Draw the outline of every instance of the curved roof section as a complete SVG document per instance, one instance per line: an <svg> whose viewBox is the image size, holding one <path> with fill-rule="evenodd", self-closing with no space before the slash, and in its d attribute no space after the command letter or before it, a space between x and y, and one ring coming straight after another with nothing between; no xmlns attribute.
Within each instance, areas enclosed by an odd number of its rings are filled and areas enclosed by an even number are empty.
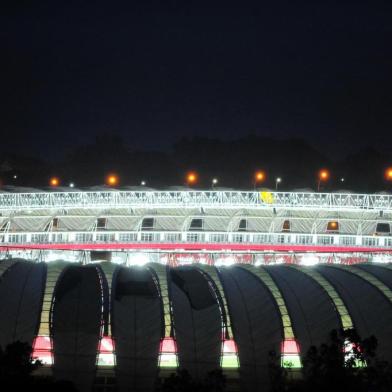
<svg viewBox="0 0 392 392"><path fill-rule="evenodd" d="M173 312L179 356L179 364L181 368L188 370L191 375L197 379L201 379L209 372L219 368L220 362L222 335L222 323L219 305L207 281L202 274L196 268L176 268L171 271L171 295L173 307Z"/></svg>
<svg viewBox="0 0 392 392"><path fill-rule="evenodd" d="M239 267L220 268L219 273L221 277L230 312L234 337L238 347L241 383L245 391L268 389L269 381L268 368L268 353L272 350L279 352L281 343L283 339L283 328L277 307L267 287L252 273Z"/></svg>
<svg viewBox="0 0 392 392"><path fill-rule="evenodd" d="M365 337L375 335L379 342L378 351L381 356L386 357L390 356L392 351L392 342L390 338L392 331L392 304L376 286L350 271L353 268L341 269L334 266L317 266L316 268L335 288L346 305L353 320L354 326L360 336Z"/></svg>
<svg viewBox="0 0 392 392"><path fill-rule="evenodd" d="M290 314L295 335L301 348L301 352L306 352L313 345L318 346L327 341L331 330L341 328L340 320L333 303L327 294L318 283L299 269L295 269L288 266L271 266L268 270L275 281L285 299L289 314Z"/></svg>
<svg viewBox="0 0 392 392"><path fill-rule="evenodd" d="M151 272L146 267L132 268L120 267L113 280L112 319L113 336L116 343L116 369L117 383L120 390L146 391L152 389L158 371L157 366L163 318L158 289L154 282Z"/></svg>
<svg viewBox="0 0 392 392"><path fill-rule="evenodd" d="M1 278L0 289L0 346L4 348L7 345L15 341L20 341L27 342L31 347L34 338L38 331L43 292L46 272L46 265L43 263L34 263L22 261L18 261L7 268ZM0 266L7 262L1 261Z"/></svg>
<svg viewBox="0 0 392 392"><path fill-rule="evenodd" d="M330 330L342 327L347 328L354 324L363 339L374 334L378 340L378 353L387 360L392 361L392 303L390 299L392 284L392 270L390 265L365 264L353 266L321 265L309 267L291 266L268 266L258 267L241 265L202 268L198 265L183 267L171 267L155 264L138 267L116 266L108 262L83 266L70 263L55 273L47 273L47 265L19 260L0 260L0 322L0 345L19 339L31 342L38 333L39 319L47 320L48 309L52 308L49 331L54 347L54 377L71 380L82 388L89 388L95 376L100 338L111 333L115 342L115 371L118 387L130 387L134 390L152 391L158 371L163 339L167 340L178 357L180 366L189 370L195 378L204 378L209 371L220 366L225 323L230 322L231 335L238 349L240 382L245 392L268 387L270 377L268 365L271 349L282 355L284 339L288 334L298 342L302 356L311 345L318 345L326 341ZM43 297L44 286L54 288ZM102 282L102 270L108 282ZM343 324L343 317L348 317L349 323ZM212 276L215 283L213 288L210 283Z"/></svg>
<svg viewBox="0 0 392 392"><path fill-rule="evenodd" d="M51 332L53 337L54 355L54 362L53 373L55 378L73 381L80 390L90 390L94 379L98 344L102 317L102 293L97 271L94 265L83 267L76 265L70 265L59 278L55 291Z"/></svg>

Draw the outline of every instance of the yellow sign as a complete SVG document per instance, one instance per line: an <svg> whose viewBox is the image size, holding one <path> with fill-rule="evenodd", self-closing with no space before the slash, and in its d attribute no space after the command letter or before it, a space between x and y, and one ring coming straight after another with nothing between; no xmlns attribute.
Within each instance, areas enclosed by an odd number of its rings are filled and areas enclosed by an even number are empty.
<svg viewBox="0 0 392 392"><path fill-rule="evenodd" d="M272 193L267 191L263 191L259 193L262 201L267 204L273 204L274 202L274 197Z"/></svg>

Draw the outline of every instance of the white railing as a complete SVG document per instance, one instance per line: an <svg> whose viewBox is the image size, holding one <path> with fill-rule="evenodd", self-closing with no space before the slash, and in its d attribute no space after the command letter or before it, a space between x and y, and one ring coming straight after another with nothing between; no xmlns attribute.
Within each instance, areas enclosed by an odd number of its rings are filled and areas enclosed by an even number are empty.
<svg viewBox="0 0 392 392"><path fill-rule="evenodd" d="M384 248L392 252L392 236L369 236L334 234L276 233L244 232L179 232L134 231L128 232L112 231L86 231L84 232L38 232L4 233L0 234L0 246L13 245L56 244L98 244L157 243L172 243L185 244L190 243L223 244L242 244L301 245L316 246L320 247L329 246Z"/></svg>

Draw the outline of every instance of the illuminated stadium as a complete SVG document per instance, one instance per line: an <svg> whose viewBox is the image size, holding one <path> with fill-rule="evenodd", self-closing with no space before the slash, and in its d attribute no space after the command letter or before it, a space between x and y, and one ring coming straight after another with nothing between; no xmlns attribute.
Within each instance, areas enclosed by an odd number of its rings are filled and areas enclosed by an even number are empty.
<svg viewBox="0 0 392 392"><path fill-rule="evenodd" d="M0 316L0 347L20 339L33 345L33 356L42 360L46 365L43 371L59 379L69 379L81 390L153 391L155 383L177 369L187 369L194 379L202 379L210 371L221 368L227 377L229 390L253 391L267 389L270 381L268 362L271 349L279 354L281 365L300 374L303 355L310 346L322 344L332 329L356 329L363 338L374 334L379 342L379 355L392 361L392 235L392 195L216 190L211 191L181 190L154 191L143 188L124 190L100 189L46 192L37 191L0 193Z"/></svg>

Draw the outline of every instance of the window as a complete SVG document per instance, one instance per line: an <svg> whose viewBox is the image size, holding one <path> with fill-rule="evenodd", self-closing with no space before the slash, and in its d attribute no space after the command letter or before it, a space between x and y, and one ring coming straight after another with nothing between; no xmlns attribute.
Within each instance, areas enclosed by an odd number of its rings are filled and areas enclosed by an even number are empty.
<svg viewBox="0 0 392 392"><path fill-rule="evenodd" d="M239 231L247 231L247 220L245 219L241 219L239 223L238 230Z"/></svg>
<svg viewBox="0 0 392 392"><path fill-rule="evenodd" d="M169 242L177 242L181 241L181 234L177 233L165 233L165 236L164 241Z"/></svg>
<svg viewBox="0 0 392 392"><path fill-rule="evenodd" d="M119 236L119 241L122 242L135 242L137 239L137 234L135 233L120 233Z"/></svg>
<svg viewBox="0 0 392 392"><path fill-rule="evenodd" d="M338 233L339 231L339 223L336 221L329 221L327 224L327 232L331 232Z"/></svg>
<svg viewBox="0 0 392 392"><path fill-rule="evenodd" d="M141 229L142 231L149 230L153 230L154 228L155 219L150 217L148 218L144 218L142 221L141 225Z"/></svg>
<svg viewBox="0 0 392 392"><path fill-rule="evenodd" d="M87 242L91 242L93 241L93 237L91 233L77 233L75 237L76 242L79 243Z"/></svg>
<svg viewBox="0 0 392 392"><path fill-rule="evenodd" d="M153 234L151 233L141 233L141 241L144 242L152 242L153 240Z"/></svg>
<svg viewBox="0 0 392 392"><path fill-rule="evenodd" d="M290 243L290 236L286 235L278 235L277 238L277 243Z"/></svg>
<svg viewBox="0 0 392 392"><path fill-rule="evenodd" d="M36 243L47 243L49 240L49 235L47 234L32 234L31 241L31 242Z"/></svg>
<svg viewBox="0 0 392 392"><path fill-rule="evenodd" d="M203 230L203 219L199 218L193 218L191 221L189 228L190 231L194 231Z"/></svg>
<svg viewBox="0 0 392 392"><path fill-rule="evenodd" d="M232 238L232 241L236 243L239 243L244 242L244 238L242 234L234 234Z"/></svg>
<svg viewBox="0 0 392 392"><path fill-rule="evenodd" d="M302 244L306 245L307 244L311 244L312 242L312 236L310 235L298 235L296 238L298 244Z"/></svg>
<svg viewBox="0 0 392 392"><path fill-rule="evenodd" d="M289 232L291 231L291 227L290 222L289 220L285 220L283 223L282 228L282 232Z"/></svg>
<svg viewBox="0 0 392 392"><path fill-rule="evenodd" d="M329 245L333 244L333 237L331 236L318 236L317 239L317 243L320 244L325 245Z"/></svg>
<svg viewBox="0 0 392 392"><path fill-rule="evenodd" d="M253 237L253 242L256 243L261 243L259 244L267 243L271 243L272 236L269 234L255 234Z"/></svg>
<svg viewBox="0 0 392 392"><path fill-rule="evenodd" d="M390 225L389 223L385 223L379 222L378 224L377 222L376 230L375 234L378 235L390 235Z"/></svg>
<svg viewBox="0 0 392 392"><path fill-rule="evenodd" d="M65 242L67 242L67 235L62 233L58 233L56 234L52 234L51 237L51 241L54 242L60 243Z"/></svg>
<svg viewBox="0 0 392 392"><path fill-rule="evenodd" d="M97 218L97 230L102 230L106 229L106 227L107 219L105 218Z"/></svg>
<svg viewBox="0 0 392 392"><path fill-rule="evenodd" d="M339 242L341 245L348 245L348 246L352 245L356 245L356 238L352 236L353 237L344 236L342 237L340 237Z"/></svg>
<svg viewBox="0 0 392 392"><path fill-rule="evenodd" d="M363 237L362 240L362 245L367 246L377 246L378 244L379 239L378 238L368 237Z"/></svg>
<svg viewBox="0 0 392 392"><path fill-rule="evenodd" d="M24 233L23 235L17 234L9 234L8 238L8 242L11 243L21 243L26 242L27 238L27 237Z"/></svg>
<svg viewBox="0 0 392 392"><path fill-rule="evenodd" d="M97 242L113 242L114 240L114 234L97 234L96 239Z"/></svg>
<svg viewBox="0 0 392 392"><path fill-rule="evenodd" d="M52 224L52 230L57 230L58 228L58 222L59 224L58 219L56 216L54 219L53 217Z"/></svg>
<svg viewBox="0 0 392 392"><path fill-rule="evenodd" d="M195 233L187 233L187 242L198 242L200 241L199 234Z"/></svg>
<svg viewBox="0 0 392 392"><path fill-rule="evenodd" d="M226 234L217 233L213 233L211 234L210 235L210 242L214 243L218 243L227 242L228 239Z"/></svg>

